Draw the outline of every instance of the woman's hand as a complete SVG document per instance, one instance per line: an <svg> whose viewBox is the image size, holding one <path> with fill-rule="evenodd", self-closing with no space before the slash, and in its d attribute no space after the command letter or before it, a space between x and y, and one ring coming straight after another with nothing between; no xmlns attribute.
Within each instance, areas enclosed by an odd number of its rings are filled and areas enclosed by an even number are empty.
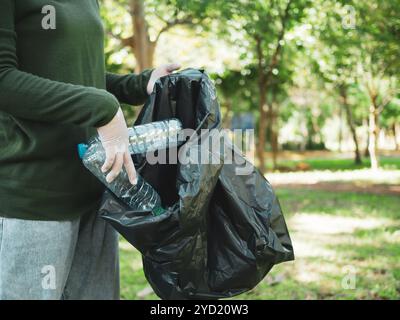
<svg viewBox="0 0 400 320"><path fill-rule="evenodd" d="M177 63L174 63L170 64L166 64L154 69L151 76L147 87L147 91L149 95L153 92L154 87L157 80L162 77L168 75L177 70L181 68L181 65Z"/></svg>
<svg viewBox="0 0 400 320"><path fill-rule="evenodd" d="M125 167L129 180L133 185L137 184L137 177L135 168L131 157L129 153L129 141L128 130L122 110L120 108L114 118L106 125L97 129L100 140L105 150L106 155L106 159L102 169L103 173L109 172L106 178L107 183L112 182L120 173L123 167Z"/></svg>

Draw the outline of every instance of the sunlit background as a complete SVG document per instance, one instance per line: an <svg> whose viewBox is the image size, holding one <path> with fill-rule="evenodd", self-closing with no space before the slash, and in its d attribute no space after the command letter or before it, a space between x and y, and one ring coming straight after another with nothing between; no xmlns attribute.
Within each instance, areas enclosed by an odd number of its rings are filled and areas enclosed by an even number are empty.
<svg viewBox="0 0 400 320"><path fill-rule="evenodd" d="M398 75L400 67L400 1L238 0L101 0L106 32L106 62L109 70L117 73L138 72L164 63L179 62L185 67L204 68L214 80L218 90L225 129L255 128L257 136L256 165L275 186L288 222L297 256L296 262L276 266L260 285L240 298L249 299L400 299L400 100ZM126 299L152 299L156 297L143 276L140 254L126 242L121 240L122 297ZM125 111L131 124L140 108L126 107Z"/></svg>

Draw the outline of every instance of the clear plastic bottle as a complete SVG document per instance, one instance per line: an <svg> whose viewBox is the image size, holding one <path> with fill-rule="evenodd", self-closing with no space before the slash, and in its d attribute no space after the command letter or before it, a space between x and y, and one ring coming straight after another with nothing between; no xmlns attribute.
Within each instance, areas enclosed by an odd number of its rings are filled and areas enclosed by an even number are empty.
<svg viewBox="0 0 400 320"><path fill-rule="evenodd" d="M86 168L90 171L112 192L134 210L151 211L156 215L161 214L164 210L161 205L161 200L158 194L143 178L138 175L138 183L134 186L130 184L126 171L124 169L117 178L111 184L106 181L106 174L100 170L105 161L105 152L99 139L95 138L90 141L89 145L82 144L78 146L80 156ZM177 118L168 120L150 123L129 128L129 150L131 154L141 154L149 152L178 146L183 142L179 138L179 133L182 129L182 124Z"/></svg>
<svg viewBox="0 0 400 320"><path fill-rule="evenodd" d="M179 146L183 142L179 138L179 133L182 129L182 123L177 119L171 119L169 120L161 121L133 127L129 129L130 154L141 154L154 151Z"/></svg>
<svg viewBox="0 0 400 320"><path fill-rule="evenodd" d="M80 155L86 168L94 175L112 192L125 203L134 210L145 211L151 211L155 215L161 215L164 211L161 205L161 201L160 197L153 187L146 182L143 178L138 175L138 181L136 185L132 185L129 180L125 170L122 171L113 182L109 183L106 180L107 173L102 173L101 168L105 161L106 156L105 151L99 139L95 138L90 141L89 145L82 144L78 146Z"/></svg>

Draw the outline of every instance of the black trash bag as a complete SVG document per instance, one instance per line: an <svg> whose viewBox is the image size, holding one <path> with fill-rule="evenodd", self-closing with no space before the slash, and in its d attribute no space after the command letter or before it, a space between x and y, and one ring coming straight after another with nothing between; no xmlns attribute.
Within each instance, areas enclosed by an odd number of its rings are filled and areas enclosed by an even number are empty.
<svg viewBox="0 0 400 320"><path fill-rule="evenodd" d="M207 75L202 71L190 69L161 78L157 83L155 90L139 116L136 125L173 118L181 119L184 128L196 129L197 135L193 135L178 151L195 158L202 152L208 152L211 159L223 161L210 161L206 164L149 164L143 156L135 156L134 160L139 173L157 190L167 211L158 217L148 212L133 211L110 193L105 193L100 212L101 216L107 221L128 241L142 253L144 270L147 279L158 296L163 299L214 299L231 297L250 290L258 284L275 264L294 259L293 248L279 203L269 182L228 142L224 141L223 146L242 162L224 163L220 152L214 152L206 142L211 133L204 132L199 129L221 129L221 118L215 88ZM237 175L239 169L251 167L248 175Z"/></svg>

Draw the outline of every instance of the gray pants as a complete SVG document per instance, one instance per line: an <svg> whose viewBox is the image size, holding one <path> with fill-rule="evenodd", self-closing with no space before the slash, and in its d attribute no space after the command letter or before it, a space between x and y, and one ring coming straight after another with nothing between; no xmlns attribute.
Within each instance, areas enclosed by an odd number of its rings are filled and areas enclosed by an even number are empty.
<svg viewBox="0 0 400 320"><path fill-rule="evenodd" d="M0 218L0 300L31 299L35 300L44 299L58 300L63 299L98 299L102 300L119 299L118 235L113 229L95 214L88 214L76 220L61 222L20 220L16 219Z"/></svg>

